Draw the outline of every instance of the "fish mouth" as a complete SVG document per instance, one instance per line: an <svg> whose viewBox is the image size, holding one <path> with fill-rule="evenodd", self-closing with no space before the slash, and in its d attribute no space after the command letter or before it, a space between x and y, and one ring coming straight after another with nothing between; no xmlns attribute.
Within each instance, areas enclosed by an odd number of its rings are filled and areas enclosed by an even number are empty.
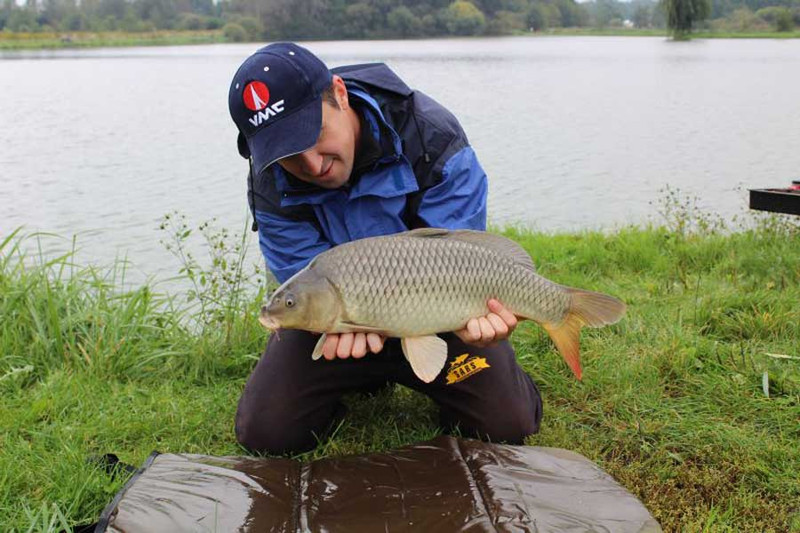
<svg viewBox="0 0 800 533"><path fill-rule="evenodd" d="M277 320L265 312L262 311L259 317L259 321L264 328L271 330L277 330L279 327Z"/></svg>

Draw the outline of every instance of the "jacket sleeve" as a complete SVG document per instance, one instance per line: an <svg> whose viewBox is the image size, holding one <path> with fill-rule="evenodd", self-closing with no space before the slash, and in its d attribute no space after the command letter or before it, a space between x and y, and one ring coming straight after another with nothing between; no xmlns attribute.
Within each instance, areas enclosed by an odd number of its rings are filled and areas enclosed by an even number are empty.
<svg viewBox="0 0 800 533"><path fill-rule="evenodd" d="M256 210L255 214L258 225L259 246L266 261L267 267L281 284L308 264L315 256L331 247L330 243L322 236L318 228L312 222L290 220L275 214Z"/></svg>
<svg viewBox="0 0 800 533"><path fill-rule="evenodd" d="M469 229L486 230L488 185L486 173L481 166L473 149L467 144L451 156L442 167L442 181L426 191L419 206L418 215L429 227L439 227L449 229Z"/></svg>

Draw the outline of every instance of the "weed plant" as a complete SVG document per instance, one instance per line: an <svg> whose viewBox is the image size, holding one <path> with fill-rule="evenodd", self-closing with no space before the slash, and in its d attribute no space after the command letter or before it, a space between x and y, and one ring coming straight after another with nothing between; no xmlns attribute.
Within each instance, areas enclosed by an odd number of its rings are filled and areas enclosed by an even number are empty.
<svg viewBox="0 0 800 533"><path fill-rule="evenodd" d="M545 234L514 228L502 230L528 250L543 275L558 282L614 294L628 303L627 317L615 326L583 332L584 381L576 382L540 327L523 322L512 337L521 364L539 384L546 408L541 433L528 438L527 444L571 448L596 462L642 500L666 531L800 531L800 225L789 217L755 215L732 224L698 210L695 201L668 189L658 207L662 224L603 232ZM151 284L125 289L123 262L104 270L73 264L72 253L48 260L23 252L36 237L13 232L0 242L0 524L9 531L59 531L94 520L124 482L124 477L110 478L89 459L113 451L125 462L140 465L152 451L228 455L245 454L234 438L233 422L238 396L267 339L255 318L265 290L245 267L243 239L205 226L196 232L208 244L209 258L205 265L187 253L186 241L194 235L179 215L164 220L167 243L179 259L190 297L160 294ZM350 412L331 438L301 459L385 450L438 435L435 408L428 399L402 386L370 398L348 397Z"/></svg>

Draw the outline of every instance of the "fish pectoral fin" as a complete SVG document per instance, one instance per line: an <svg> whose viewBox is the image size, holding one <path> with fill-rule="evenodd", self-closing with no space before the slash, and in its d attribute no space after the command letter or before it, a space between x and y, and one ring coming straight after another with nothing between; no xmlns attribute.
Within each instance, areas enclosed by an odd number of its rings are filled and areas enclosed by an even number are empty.
<svg viewBox="0 0 800 533"><path fill-rule="evenodd" d="M426 383L430 383L438 376L445 364L448 350L447 343L436 335L418 337L408 337L400 339L404 355L409 362L416 376Z"/></svg>
<svg viewBox="0 0 800 533"><path fill-rule="evenodd" d="M385 330L380 328L372 327L354 323L350 322L339 322L338 325L341 328L348 329L352 332L375 333L385 336L387 336Z"/></svg>
<svg viewBox="0 0 800 533"><path fill-rule="evenodd" d="M327 337L327 334L322 334L320 338L316 344L312 352L312 360L318 360L322 355L322 349L325 341Z"/></svg>

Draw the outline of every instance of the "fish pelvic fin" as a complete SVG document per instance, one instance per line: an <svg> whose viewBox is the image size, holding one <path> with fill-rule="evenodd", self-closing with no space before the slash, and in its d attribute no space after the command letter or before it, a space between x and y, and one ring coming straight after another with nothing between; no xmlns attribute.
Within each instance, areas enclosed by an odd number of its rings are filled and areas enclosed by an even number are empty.
<svg viewBox="0 0 800 533"><path fill-rule="evenodd" d="M409 362L416 376L426 383L430 383L438 376L445 364L448 350L447 343L436 335L430 335L419 337L406 337L401 339L401 344L405 357Z"/></svg>
<svg viewBox="0 0 800 533"><path fill-rule="evenodd" d="M571 288L566 288L571 297L571 305L564 319L559 324L549 323L542 324L552 339L557 348L577 379L582 380L582 369L580 363L580 330L583 326L600 327L618 322L625 313L626 307L624 303L613 297L600 293Z"/></svg>
<svg viewBox="0 0 800 533"><path fill-rule="evenodd" d="M322 353L322 349L328 334L322 334L315 346L312 352L312 360L317 360L321 358L323 354Z"/></svg>

